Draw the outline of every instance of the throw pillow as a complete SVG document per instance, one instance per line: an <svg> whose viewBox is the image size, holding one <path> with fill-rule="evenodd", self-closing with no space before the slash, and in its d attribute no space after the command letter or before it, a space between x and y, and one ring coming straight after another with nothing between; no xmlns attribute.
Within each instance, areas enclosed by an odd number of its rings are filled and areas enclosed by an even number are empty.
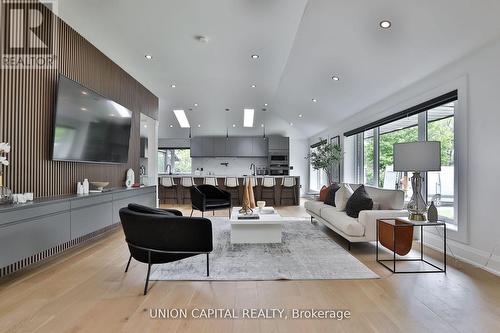
<svg viewBox="0 0 500 333"><path fill-rule="evenodd" d="M320 201L324 202L329 191L329 187L328 187L324 185L323 185L321 189L320 190L319 201Z"/></svg>
<svg viewBox="0 0 500 333"><path fill-rule="evenodd" d="M373 206L373 201L366 191L364 185L360 185L354 192L347 202L346 207L346 214L351 217L358 218L360 211L365 210L372 210Z"/></svg>
<svg viewBox="0 0 500 333"><path fill-rule="evenodd" d="M329 190L324 201L325 204L336 207L335 206L335 195L336 193L340 188L339 184L335 183L329 187Z"/></svg>
<svg viewBox="0 0 500 333"><path fill-rule="evenodd" d="M335 197L335 205L338 211L344 211L348 200L353 193L354 192L351 187L347 184L341 184L340 189L336 192Z"/></svg>

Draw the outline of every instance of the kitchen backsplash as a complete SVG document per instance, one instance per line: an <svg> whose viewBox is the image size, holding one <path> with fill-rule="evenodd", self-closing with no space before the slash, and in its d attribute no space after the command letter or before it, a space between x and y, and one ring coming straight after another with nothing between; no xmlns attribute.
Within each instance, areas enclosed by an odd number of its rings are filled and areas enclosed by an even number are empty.
<svg viewBox="0 0 500 333"><path fill-rule="evenodd" d="M251 162L255 164L257 168L262 167L264 168L267 167L267 158L245 158L241 157L235 158L215 158L211 157L209 158L192 158L192 170L193 174L198 167L199 169L203 168L203 173L205 174L226 175L237 175L250 174L251 172L250 168ZM222 163L228 163L227 166L220 164Z"/></svg>

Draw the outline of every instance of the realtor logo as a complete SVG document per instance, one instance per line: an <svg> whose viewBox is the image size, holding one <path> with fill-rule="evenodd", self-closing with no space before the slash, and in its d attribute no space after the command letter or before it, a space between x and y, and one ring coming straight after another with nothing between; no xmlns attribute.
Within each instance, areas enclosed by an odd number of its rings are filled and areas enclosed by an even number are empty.
<svg viewBox="0 0 500 333"><path fill-rule="evenodd" d="M57 35L55 9L56 1L14 0L0 0L2 3L1 9L2 33L2 60L1 65L3 69L52 69L56 68L57 53Z"/></svg>

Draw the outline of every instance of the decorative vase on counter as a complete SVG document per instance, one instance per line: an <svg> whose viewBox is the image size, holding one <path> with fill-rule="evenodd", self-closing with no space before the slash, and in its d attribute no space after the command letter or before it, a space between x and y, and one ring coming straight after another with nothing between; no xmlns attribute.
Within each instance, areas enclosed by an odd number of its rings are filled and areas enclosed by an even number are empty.
<svg viewBox="0 0 500 333"><path fill-rule="evenodd" d="M0 144L0 204L7 204L12 203L12 199L13 199L11 190L3 185L3 173L2 169L5 165L5 167L9 166L9 162L7 158L7 154L9 154L11 149L10 145L8 143L2 142Z"/></svg>
<svg viewBox="0 0 500 333"><path fill-rule="evenodd" d="M428 209L427 218L428 221L431 222L437 222L438 220L438 212L433 200L431 203Z"/></svg>

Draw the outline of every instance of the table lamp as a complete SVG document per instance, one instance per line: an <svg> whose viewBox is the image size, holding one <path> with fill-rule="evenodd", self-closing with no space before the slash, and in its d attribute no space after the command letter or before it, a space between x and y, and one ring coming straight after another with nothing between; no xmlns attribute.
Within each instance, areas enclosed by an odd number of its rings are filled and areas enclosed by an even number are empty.
<svg viewBox="0 0 500 333"><path fill-rule="evenodd" d="M434 171L441 171L441 143L436 141L418 141L420 142L400 143L394 144L394 171L399 172L413 172L411 179L413 194L407 206L409 214L409 219L415 221L426 221L425 215L427 208L426 202L422 196L422 181L421 172Z"/></svg>

